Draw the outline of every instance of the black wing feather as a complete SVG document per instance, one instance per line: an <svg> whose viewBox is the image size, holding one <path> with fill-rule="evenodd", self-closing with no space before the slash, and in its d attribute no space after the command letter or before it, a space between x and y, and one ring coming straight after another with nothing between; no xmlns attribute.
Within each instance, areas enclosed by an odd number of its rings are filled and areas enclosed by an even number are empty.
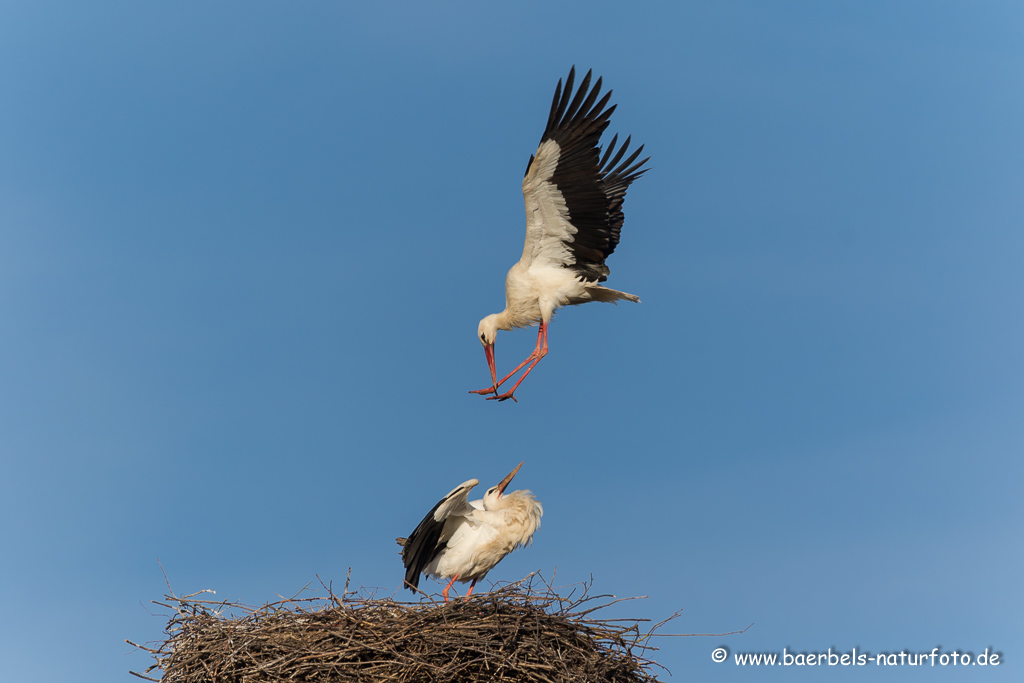
<svg viewBox="0 0 1024 683"><path fill-rule="evenodd" d="M634 164L644 146L639 147L625 162L620 163L630 143L630 137L616 150L617 134L612 140L602 158L599 142L617 105L608 106L612 91L608 91L595 105L602 83L600 77L590 89L592 71L587 72L574 96L572 91L576 68L572 66L563 89L561 79L556 87L547 124L540 143L553 139L559 146L559 156L552 180L564 198L571 222L577 231L571 240L564 241L575 257L575 263L566 267L576 270L581 279L592 282L604 282L610 272L604 262L618 245L624 218L622 207L628 186L647 171L643 166L650 157ZM527 174L533 161L532 156Z"/></svg>
<svg viewBox="0 0 1024 683"><path fill-rule="evenodd" d="M434 516L439 507L455 496L463 492L466 487L460 487L435 504L408 538L404 540L401 556L406 570L405 579L406 587L412 590L418 588L420 575L429 563L437 556L444 546L441 539L446 520L436 521Z"/></svg>

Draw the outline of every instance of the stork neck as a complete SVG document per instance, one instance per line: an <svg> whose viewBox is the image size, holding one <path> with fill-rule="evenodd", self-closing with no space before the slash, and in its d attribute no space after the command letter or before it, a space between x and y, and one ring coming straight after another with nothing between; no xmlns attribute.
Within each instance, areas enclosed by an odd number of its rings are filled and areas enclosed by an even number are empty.
<svg viewBox="0 0 1024 683"><path fill-rule="evenodd" d="M505 331L509 331L514 329L519 326L515 322L515 316L507 308L496 314L496 325L498 329Z"/></svg>
<svg viewBox="0 0 1024 683"><path fill-rule="evenodd" d="M535 315L533 311L511 309L507 308L500 313L496 314L497 328L506 331L510 331L514 329L529 327L541 321L539 315Z"/></svg>

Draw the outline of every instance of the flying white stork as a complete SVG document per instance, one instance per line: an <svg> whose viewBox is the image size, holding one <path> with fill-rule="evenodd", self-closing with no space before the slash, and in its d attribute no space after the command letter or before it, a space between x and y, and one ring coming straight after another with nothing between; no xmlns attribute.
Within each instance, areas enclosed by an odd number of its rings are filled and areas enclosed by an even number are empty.
<svg viewBox="0 0 1024 683"><path fill-rule="evenodd" d="M480 482L474 478L458 486L434 506L408 538L395 539L403 547L401 554L406 571L405 582L410 591L418 588L420 573L451 579L441 593L447 603L449 591L455 581L472 583L465 596L470 597L477 581L481 579L508 554L517 548L531 543L533 535L540 525L543 509L530 491L515 491L506 495L504 491L521 467L522 462L498 484L487 491L482 500L468 501L468 492Z"/></svg>
<svg viewBox="0 0 1024 683"><path fill-rule="evenodd" d="M602 156L599 141L616 106L606 107L612 94L610 90L597 102L601 84L600 77L590 90L591 72L587 73L574 97L572 93L575 71L572 67L563 88L561 79L556 87L546 127L535 155L531 157L522 185L527 219L525 246L520 260L509 270L505 280L506 310L481 319L477 334L483 345L492 379L491 387L471 392L488 396L488 400L516 400L513 394L523 380L547 353L547 327L557 308L594 301L615 302L622 299L639 303L638 296L600 286L610 272L605 262L619 242L624 217L622 206L628 186L648 169L641 168L649 158L636 162L643 145L622 161L631 141L629 137L616 152L617 134ZM537 346L530 356L498 382L493 354L497 331L531 326L539 323ZM499 395L498 388L529 363L529 367L508 392Z"/></svg>

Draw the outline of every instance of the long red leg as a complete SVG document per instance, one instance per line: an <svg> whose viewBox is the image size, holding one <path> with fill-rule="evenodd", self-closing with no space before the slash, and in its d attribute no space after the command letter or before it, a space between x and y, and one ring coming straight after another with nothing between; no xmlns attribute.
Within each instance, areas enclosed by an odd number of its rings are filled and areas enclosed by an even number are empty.
<svg viewBox="0 0 1024 683"><path fill-rule="evenodd" d="M534 362L534 366L547 352L547 324L542 321L538 333L538 340L534 351L522 362L517 367L496 383L496 387L500 387L503 383L507 381L529 363ZM483 389L468 392L484 395L495 393L495 387L487 387ZM515 388L503 396L500 400L505 400L510 397L514 399L511 395ZM488 399L488 401L499 397L495 396ZM527 370L523 377L531 371ZM522 381L521 377L516 386Z"/></svg>
<svg viewBox="0 0 1024 683"><path fill-rule="evenodd" d="M474 579L471 584L464 598L468 599L472 594L474 587L475 587L476 579Z"/></svg>
<svg viewBox="0 0 1024 683"><path fill-rule="evenodd" d="M521 369L533 360L537 351L535 350L533 354L532 354L518 366L501 380L497 382L496 386L500 386L514 375ZM488 387L484 389L471 391L468 393L475 393L483 395L495 393L495 387Z"/></svg>
<svg viewBox="0 0 1024 683"><path fill-rule="evenodd" d="M452 578L442 592L443 597L446 604L449 600L449 596L448 594L455 581L459 578L457 574L452 577Z"/></svg>
<svg viewBox="0 0 1024 683"><path fill-rule="evenodd" d="M489 397L487 400L497 400L502 401L510 398L515 401L514 392L522 382L538 364L542 358L546 356L548 352L547 337L547 324L541 321L538 337L537 347L531 356L519 366L520 368L532 359L532 363L514 385L511 390L501 395Z"/></svg>

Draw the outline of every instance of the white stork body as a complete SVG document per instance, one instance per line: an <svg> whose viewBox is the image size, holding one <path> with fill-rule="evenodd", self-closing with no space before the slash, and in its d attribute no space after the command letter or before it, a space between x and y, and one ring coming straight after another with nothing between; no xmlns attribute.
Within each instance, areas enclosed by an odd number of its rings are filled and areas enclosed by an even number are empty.
<svg viewBox="0 0 1024 683"><path fill-rule="evenodd" d="M449 590L455 581L472 582L467 597L471 594L476 582L483 577L508 554L518 547L531 543L533 535L540 525L543 509L530 491L516 491L505 495L504 490L521 467L521 463L502 482L488 490L483 499L470 502L467 494L480 482L475 479L467 481L454 489L431 510L407 539L399 538L398 543L403 546L402 557L406 569L405 582L410 590L417 589L420 573L450 579L442 594L447 603Z"/></svg>
<svg viewBox="0 0 1024 683"><path fill-rule="evenodd" d="M600 78L590 90L591 72L587 73L573 98L574 67L570 72L563 92L561 79L556 88L547 125L536 153L531 159L522 184L527 218L526 237L522 257L508 272L505 283L506 309L486 317L479 324L478 335L485 349L493 386L470 393L495 394L487 399L512 400L517 387L547 353L547 326L557 308L594 301L611 302L622 300L640 302L637 296L601 286L610 272L604 261L616 248L624 218L622 206L627 187L647 170L642 168L647 159L634 163L643 149L643 145L622 161L630 142L628 138L616 152L616 135L602 157L598 143L616 106L606 107L612 91L595 104L602 83ZM537 345L533 353L502 380L497 380L494 356L496 332L540 324ZM529 363L530 367L507 393L498 395L498 387Z"/></svg>

